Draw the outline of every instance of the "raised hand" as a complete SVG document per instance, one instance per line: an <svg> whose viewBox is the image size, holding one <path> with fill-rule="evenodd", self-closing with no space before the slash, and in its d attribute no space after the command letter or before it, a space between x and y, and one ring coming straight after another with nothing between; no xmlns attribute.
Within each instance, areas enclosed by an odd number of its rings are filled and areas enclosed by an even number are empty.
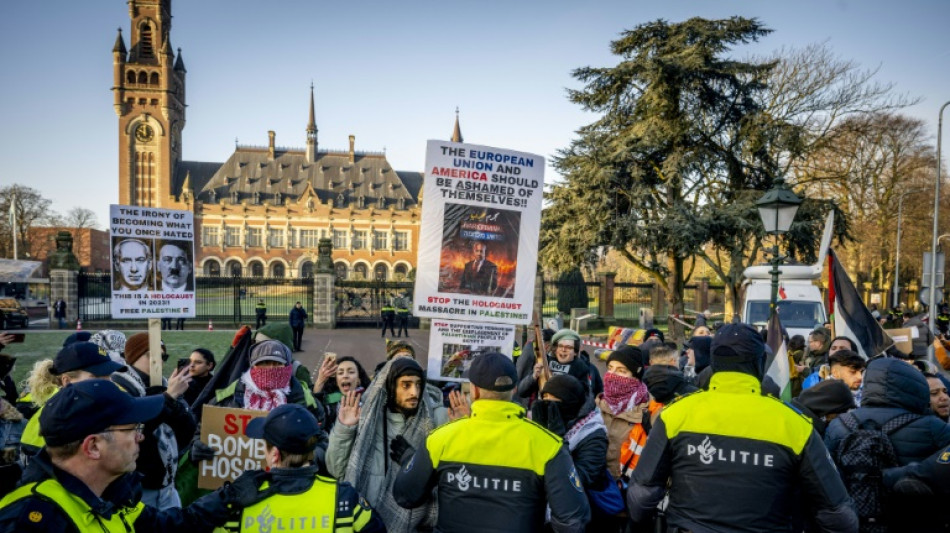
<svg viewBox="0 0 950 533"><path fill-rule="evenodd" d="M345 394L342 398L337 416L337 422L349 427L357 425L359 421L361 409L360 404L361 393L350 391Z"/></svg>
<svg viewBox="0 0 950 533"><path fill-rule="evenodd" d="M192 379L190 372L189 367L182 367L176 369L169 378L166 393L173 398L177 399L187 390Z"/></svg>
<svg viewBox="0 0 950 533"><path fill-rule="evenodd" d="M330 359L325 357L316 371L316 378L314 383L313 392L316 393L322 392L327 381L334 376L337 370L337 365L335 359Z"/></svg>
<svg viewBox="0 0 950 533"><path fill-rule="evenodd" d="M471 407L465 396L458 390L454 390L449 393L449 400L450 406L448 414L449 420L454 420L471 415Z"/></svg>

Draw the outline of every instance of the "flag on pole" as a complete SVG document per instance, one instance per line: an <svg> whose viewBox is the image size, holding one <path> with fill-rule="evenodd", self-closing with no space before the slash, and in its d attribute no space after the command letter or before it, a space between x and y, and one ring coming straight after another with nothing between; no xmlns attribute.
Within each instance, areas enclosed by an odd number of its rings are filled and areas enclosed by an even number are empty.
<svg viewBox="0 0 950 533"><path fill-rule="evenodd" d="M791 400L791 392L789 359L780 318L778 313L774 313L768 322L767 331L767 343L771 351L769 358L766 362L766 375L770 377L780 389L780 398L787 402Z"/></svg>
<svg viewBox="0 0 950 533"><path fill-rule="evenodd" d="M855 341L858 347L858 353L866 359L881 355L895 343L886 333L865 305L843 266L839 262L833 250L828 249L828 288L829 319L835 336L845 336Z"/></svg>

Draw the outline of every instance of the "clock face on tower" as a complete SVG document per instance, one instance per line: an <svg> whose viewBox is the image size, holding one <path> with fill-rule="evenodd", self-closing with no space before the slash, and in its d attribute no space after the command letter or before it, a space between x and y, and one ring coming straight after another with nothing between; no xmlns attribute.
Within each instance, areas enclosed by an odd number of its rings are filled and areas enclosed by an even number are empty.
<svg viewBox="0 0 950 533"><path fill-rule="evenodd" d="M143 142L148 142L153 139L154 135L153 129L147 124L144 123L137 126L135 130L135 137L138 141Z"/></svg>

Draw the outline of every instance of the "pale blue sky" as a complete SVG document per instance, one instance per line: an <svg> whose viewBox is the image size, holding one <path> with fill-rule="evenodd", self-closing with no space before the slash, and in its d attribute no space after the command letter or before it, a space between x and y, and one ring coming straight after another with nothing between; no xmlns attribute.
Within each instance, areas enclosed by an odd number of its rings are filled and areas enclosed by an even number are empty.
<svg viewBox="0 0 950 533"><path fill-rule="evenodd" d="M233 150L235 136L244 144L267 144L266 130L276 130L278 146L303 146L310 81L316 85L316 111L321 147L344 149L349 134L356 135L357 150L385 150L396 169L422 171L426 139L449 137L458 105L465 141L551 156L569 143L576 128L594 119L566 100L565 87L577 87L569 72L578 66L616 64L607 47L620 31L659 18L677 22L693 16L720 18L735 15L758 17L775 32L758 43L735 51L739 56L825 41L839 55L871 68L880 66L879 82L894 82L900 92L925 99L907 113L925 119L935 140L938 107L950 97L950 2L914 0L663 1L517 2L496 0L439 2L276 0L174 0L172 45L181 48L188 73L184 158L190 160L223 162ZM112 48L119 25L129 37L128 7L122 0L3 0L0 9L0 185L22 182L40 190L62 213L79 204L94 210L105 227L109 204L117 201L117 118L112 109Z"/></svg>

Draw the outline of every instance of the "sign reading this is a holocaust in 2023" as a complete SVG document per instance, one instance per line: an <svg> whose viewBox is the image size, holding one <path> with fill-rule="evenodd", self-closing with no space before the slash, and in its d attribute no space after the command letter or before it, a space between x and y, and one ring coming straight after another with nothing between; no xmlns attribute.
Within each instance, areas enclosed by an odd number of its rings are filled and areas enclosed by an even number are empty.
<svg viewBox="0 0 950 533"><path fill-rule="evenodd" d="M429 140L427 149L420 235L415 284L414 312L417 316L473 322L527 324L531 321L544 179L545 159L538 155L484 146Z"/></svg>
<svg viewBox="0 0 950 533"><path fill-rule="evenodd" d="M195 316L194 229L194 217L192 211L162 209L138 206L110 205L110 217L112 282L111 309L113 319L132 318L191 318Z"/></svg>

